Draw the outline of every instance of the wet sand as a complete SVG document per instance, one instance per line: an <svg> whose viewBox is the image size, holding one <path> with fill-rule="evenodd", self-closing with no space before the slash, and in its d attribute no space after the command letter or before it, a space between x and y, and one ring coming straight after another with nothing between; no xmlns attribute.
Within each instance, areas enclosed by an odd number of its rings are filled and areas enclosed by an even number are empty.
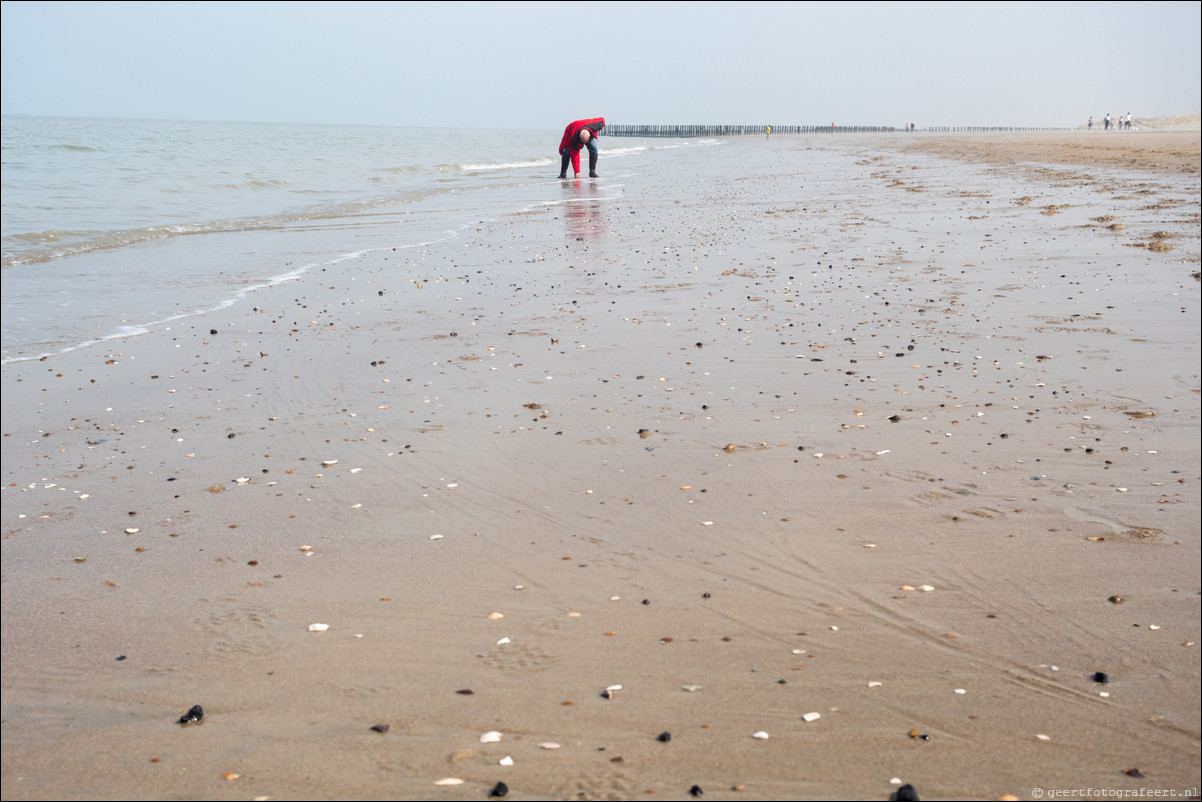
<svg viewBox="0 0 1202 802"><path fill-rule="evenodd" d="M242 306L136 338L3 368L3 798L349 798L482 799L501 780L515 799L682 799L695 784L713 799L885 798L908 782L925 798L1031 798L1034 789L1196 791L1199 783L1199 194L1196 134L1123 135L1126 155L1081 163L1082 148L1035 138L784 137L658 152L644 161L603 158L601 182L563 182L561 204L504 215L441 247L372 253L260 292ZM174 723L199 703L203 724Z"/></svg>

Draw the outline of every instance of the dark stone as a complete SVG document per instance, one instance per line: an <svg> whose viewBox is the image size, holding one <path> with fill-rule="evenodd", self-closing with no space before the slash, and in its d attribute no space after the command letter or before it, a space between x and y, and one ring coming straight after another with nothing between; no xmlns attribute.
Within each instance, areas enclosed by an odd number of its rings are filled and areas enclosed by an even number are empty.
<svg viewBox="0 0 1202 802"><path fill-rule="evenodd" d="M671 741L672 736L671 736L670 732L665 731L658 735L656 739L657 741L665 743Z"/></svg>
<svg viewBox="0 0 1202 802"><path fill-rule="evenodd" d="M187 713L180 718L178 723L185 724L198 723L203 719L204 715L203 709L200 705L196 705L189 709Z"/></svg>
<svg viewBox="0 0 1202 802"><path fill-rule="evenodd" d="M890 797L891 802L921 802L914 787L910 784L905 784L896 790Z"/></svg>
<svg viewBox="0 0 1202 802"><path fill-rule="evenodd" d="M1091 677L1095 682L1100 683L1108 683L1110 680L1109 676L1103 672L1095 672Z"/></svg>
<svg viewBox="0 0 1202 802"><path fill-rule="evenodd" d="M489 798L502 798L507 796L509 792L509 787L503 781L498 783L489 791Z"/></svg>
<svg viewBox="0 0 1202 802"><path fill-rule="evenodd" d="M696 797L703 795L704 791L698 785L694 785L687 791L691 796Z"/></svg>
<svg viewBox="0 0 1202 802"><path fill-rule="evenodd" d="M386 733L390 730L390 725L386 723L379 724L373 725L370 729L379 733Z"/></svg>

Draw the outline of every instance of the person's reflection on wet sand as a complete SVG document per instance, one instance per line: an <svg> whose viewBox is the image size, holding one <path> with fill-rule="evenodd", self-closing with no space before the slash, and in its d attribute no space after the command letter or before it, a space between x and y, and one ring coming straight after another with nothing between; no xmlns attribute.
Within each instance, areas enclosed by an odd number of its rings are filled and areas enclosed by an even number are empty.
<svg viewBox="0 0 1202 802"><path fill-rule="evenodd" d="M567 223L568 233L578 238L597 238L607 233L604 216L605 199L596 182L576 180L563 182L564 192L564 219Z"/></svg>

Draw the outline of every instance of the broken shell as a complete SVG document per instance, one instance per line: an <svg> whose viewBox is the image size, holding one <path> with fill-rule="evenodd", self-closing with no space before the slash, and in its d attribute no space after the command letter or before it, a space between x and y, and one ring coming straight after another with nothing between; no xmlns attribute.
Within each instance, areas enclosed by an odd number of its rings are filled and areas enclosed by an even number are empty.
<svg viewBox="0 0 1202 802"><path fill-rule="evenodd" d="M329 625L322 623L315 623L308 626L308 631L313 632L323 632L329 630Z"/></svg>
<svg viewBox="0 0 1202 802"><path fill-rule="evenodd" d="M510 756L506 756L499 761L499 765L507 767L510 767L514 765L514 759Z"/></svg>
<svg viewBox="0 0 1202 802"><path fill-rule="evenodd" d="M500 742L503 736L501 732L497 731L490 731L481 735L479 739L479 743L491 743Z"/></svg>
<svg viewBox="0 0 1202 802"><path fill-rule="evenodd" d="M751 736L757 739L766 740L770 737L768 733L764 731L758 731Z"/></svg>
<svg viewBox="0 0 1202 802"><path fill-rule="evenodd" d="M325 460L321 463L323 467L330 467L338 463L338 460L334 459L332 460Z"/></svg>
<svg viewBox="0 0 1202 802"><path fill-rule="evenodd" d="M553 742L544 742L537 745L544 750L556 750L562 747L560 744Z"/></svg>
<svg viewBox="0 0 1202 802"><path fill-rule="evenodd" d="M434 781L433 785L440 786L455 786L462 785L464 781L458 778L449 777Z"/></svg>
<svg viewBox="0 0 1202 802"><path fill-rule="evenodd" d="M802 716L803 720L807 722L812 722L817 720L821 718L821 714L817 712L810 712Z"/></svg>
<svg viewBox="0 0 1202 802"><path fill-rule="evenodd" d="M503 618L505 614L498 612L493 612L488 616L489 620L499 620Z"/></svg>

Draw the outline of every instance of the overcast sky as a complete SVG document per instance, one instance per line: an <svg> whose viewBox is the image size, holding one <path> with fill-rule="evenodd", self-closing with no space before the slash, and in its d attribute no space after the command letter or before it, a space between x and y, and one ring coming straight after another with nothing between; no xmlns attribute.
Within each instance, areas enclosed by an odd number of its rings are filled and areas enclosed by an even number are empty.
<svg viewBox="0 0 1202 802"><path fill-rule="evenodd" d="M3 2L0 102L4 114L23 115L553 129L575 118L603 116L611 123L809 124L1076 126L1092 115L1166 116L1200 111L1201 18L1199 2L874 3L594 2L547 3L233 2Z"/></svg>

